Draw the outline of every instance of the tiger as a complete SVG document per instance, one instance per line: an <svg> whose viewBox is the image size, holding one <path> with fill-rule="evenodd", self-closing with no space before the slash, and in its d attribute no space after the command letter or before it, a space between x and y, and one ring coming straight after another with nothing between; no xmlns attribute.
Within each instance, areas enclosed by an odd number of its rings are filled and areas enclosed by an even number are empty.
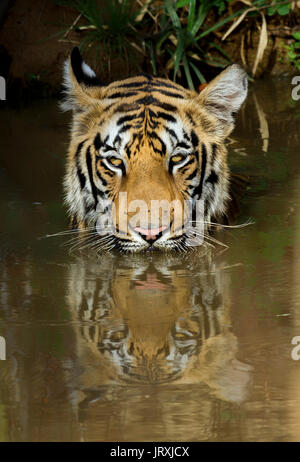
<svg viewBox="0 0 300 462"><path fill-rule="evenodd" d="M203 242L202 237L210 231L212 223L226 214L230 200L229 187L230 175L227 158L226 140L234 127L235 115L245 100L247 93L247 73L237 64L230 65L199 92L189 90L170 80L145 74L103 85L92 69L84 61L76 46L64 66L64 96L61 104L62 110L72 110L71 134L64 181L65 201L70 219L70 227L90 239L95 250L114 249L124 252L136 252L154 250L187 250L190 235L196 236L192 244L199 247ZM163 221L165 210L153 216L151 207L154 202L169 204L169 221ZM145 219L138 221L130 207L132 203L144 203ZM201 209L196 218L195 210L200 202ZM110 226L114 209L114 226ZM187 201L190 207L187 211L184 206ZM126 197L126 204L121 198Z"/></svg>
<svg viewBox="0 0 300 462"><path fill-rule="evenodd" d="M71 264L68 270L68 286L66 298L75 329L77 365L76 369L81 371L74 386L85 400L95 399L98 390L102 396L117 389L151 384L159 387L183 385L206 386L212 394L222 401L240 403L246 400L250 393L252 370L251 366L237 359L238 349L237 339L231 328L230 276L223 268L224 262L216 261L212 254L204 253L200 259L197 253L184 255L172 253L165 256L158 252L145 259L142 254L124 256L110 255L104 256L100 266L97 259L80 257Z"/></svg>

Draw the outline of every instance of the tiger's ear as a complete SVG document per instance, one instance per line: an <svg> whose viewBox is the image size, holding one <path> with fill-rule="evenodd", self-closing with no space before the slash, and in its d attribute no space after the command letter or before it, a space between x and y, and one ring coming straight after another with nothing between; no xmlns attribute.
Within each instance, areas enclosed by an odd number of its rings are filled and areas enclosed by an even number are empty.
<svg viewBox="0 0 300 462"><path fill-rule="evenodd" d="M224 135L227 136L233 128L234 124L234 119L235 113L239 110L247 95L247 75L243 69L238 65L235 64L230 66L214 79L202 90L197 98L199 103L207 109L207 111L215 115L224 126Z"/></svg>
<svg viewBox="0 0 300 462"><path fill-rule="evenodd" d="M84 110L101 99L101 84L95 73L83 60L78 48L76 46L72 51L69 59L65 62L64 67L63 83L64 91L64 97L60 107L65 111L70 110Z"/></svg>

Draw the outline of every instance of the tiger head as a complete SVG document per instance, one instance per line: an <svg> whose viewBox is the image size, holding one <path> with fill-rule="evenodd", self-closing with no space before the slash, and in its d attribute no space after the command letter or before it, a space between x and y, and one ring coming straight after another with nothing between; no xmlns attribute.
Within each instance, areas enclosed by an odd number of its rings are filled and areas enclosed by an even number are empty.
<svg viewBox="0 0 300 462"><path fill-rule="evenodd" d="M106 86L102 86L92 70L83 60L76 47L65 65L65 98L62 104L63 109L73 111L72 129L65 180L65 196L71 219L71 225L80 230L95 241L95 248L114 248L124 251L139 251L145 249L186 249L191 231L196 238L196 245L202 243L201 238L209 226L211 219L225 214L229 197L228 190L229 174L226 157L225 140L234 127L234 116L246 97L247 89L246 73L237 65L230 66L198 93L165 79L143 75L112 83ZM196 204L201 204L200 212L195 219ZM153 204L157 205L159 210L153 213ZM138 220L136 212L139 208ZM197 230L201 223L201 230Z"/></svg>

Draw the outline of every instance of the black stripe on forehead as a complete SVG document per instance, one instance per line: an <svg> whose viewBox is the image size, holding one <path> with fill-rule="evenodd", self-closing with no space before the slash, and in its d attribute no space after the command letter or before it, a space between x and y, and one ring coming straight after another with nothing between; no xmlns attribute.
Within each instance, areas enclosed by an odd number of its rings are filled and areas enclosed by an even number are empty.
<svg viewBox="0 0 300 462"><path fill-rule="evenodd" d="M146 95L148 96L143 96L143 97L136 100L135 103L139 105L150 105L154 103L155 102L160 102L151 95Z"/></svg>
<svg viewBox="0 0 300 462"><path fill-rule="evenodd" d="M173 89L177 91L181 91L182 90L175 85L168 81L160 79L154 79L152 82L152 86L155 87L164 87Z"/></svg>
<svg viewBox="0 0 300 462"><path fill-rule="evenodd" d="M136 111L140 109L138 103L137 105L135 101L134 103L124 103L120 104L116 107L115 108L114 112L116 113L118 112L123 113L127 113L132 111Z"/></svg>
<svg viewBox="0 0 300 462"><path fill-rule="evenodd" d="M143 80L145 81L139 82L140 81L136 82L125 83L118 85L117 85L113 87L117 89L120 88L138 88L146 86L148 84L148 80Z"/></svg>
<svg viewBox="0 0 300 462"><path fill-rule="evenodd" d="M184 96L182 94L178 93L171 92L159 89L160 90L155 89L156 92L160 92L159 93L173 98L184 99Z"/></svg>
<svg viewBox="0 0 300 462"><path fill-rule="evenodd" d="M133 145L136 144L136 150L140 151L139 150L140 143L142 138L142 134L140 133L133 133L132 138L126 145L124 149L128 158L129 159L130 159L132 152L133 154L132 149Z"/></svg>
<svg viewBox="0 0 300 462"><path fill-rule="evenodd" d="M173 112L177 112L177 110L176 106L167 103L159 102L157 99L156 101L152 103L154 104L152 105L157 106L167 111Z"/></svg>
<svg viewBox="0 0 300 462"><path fill-rule="evenodd" d="M119 89L123 88L126 89L128 88L139 89L139 91L143 91L144 87L146 87L148 91L158 91L166 89L166 90L171 89L176 91L175 97L177 97L180 92L185 91L168 81L163 79L154 78L150 75L146 74L141 75L137 76L137 81L126 82L126 81L121 82L112 85L112 89ZM142 78L144 80L139 80Z"/></svg>
<svg viewBox="0 0 300 462"><path fill-rule="evenodd" d="M157 112L157 114L153 113L153 111L150 112L155 115L154 116L154 117L159 118L161 118L167 121L172 123L176 123L176 118L170 114L160 111Z"/></svg>
<svg viewBox="0 0 300 462"><path fill-rule="evenodd" d="M170 128L166 126L164 127L165 129L170 135L171 136L177 141L178 141L178 137L174 130L170 129Z"/></svg>
<svg viewBox="0 0 300 462"><path fill-rule="evenodd" d="M166 154L166 146L164 142L162 140L157 134L157 133L153 131L148 133L150 143L154 151L154 152L158 153L162 156ZM160 144L160 148L157 148L154 143L154 140L159 142L158 143Z"/></svg>
<svg viewBox="0 0 300 462"><path fill-rule="evenodd" d="M183 137L188 141L190 141L190 138L185 130L183 128Z"/></svg>
<svg viewBox="0 0 300 462"><path fill-rule="evenodd" d="M130 129L133 126L130 124L126 124L122 126L119 130L117 136L118 136L123 133Z"/></svg>
<svg viewBox="0 0 300 462"><path fill-rule="evenodd" d="M113 146L115 147L120 144L121 140L121 138L119 134L119 132L115 137L113 141L112 142Z"/></svg>
<svg viewBox="0 0 300 462"><path fill-rule="evenodd" d="M141 112L140 114L132 114L120 117L120 118L117 122L118 127L120 125L121 125L126 122L131 121L135 119L140 117L141 116Z"/></svg>
<svg viewBox="0 0 300 462"><path fill-rule="evenodd" d="M115 92L117 93L112 93L112 94L107 96L108 99L125 98L129 98L129 97L138 95L138 93L136 92L129 92L125 93L119 92Z"/></svg>
<svg viewBox="0 0 300 462"><path fill-rule="evenodd" d="M190 147L190 145L182 141L178 142L176 145L176 147L180 147L185 149L189 149Z"/></svg>
<svg viewBox="0 0 300 462"><path fill-rule="evenodd" d="M105 153L109 151L113 151L114 149L114 147L110 145L106 144L103 146L103 152Z"/></svg>
<svg viewBox="0 0 300 462"><path fill-rule="evenodd" d="M135 101L136 104L143 105L151 105L162 108L163 109L167 111L174 112L178 111L177 110L176 106L166 103L160 101L156 98L151 95L147 95Z"/></svg>
<svg viewBox="0 0 300 462"><path fill-rule="evenodd" d="M143 105L145 106L152 105L173 113L178 111L177 110L176 106L167 103L161 102L157 99L151 96L147 96L130 103L122 103L117 105L119 106L112 105L108 105L110 110L113 106L114 108L113 113L126 113L136 111L134 112L140 111L141 107L139 106ZM108 109L107 108L103 110L103 112ZM142 113L139 115L142 116Z"/></svg>

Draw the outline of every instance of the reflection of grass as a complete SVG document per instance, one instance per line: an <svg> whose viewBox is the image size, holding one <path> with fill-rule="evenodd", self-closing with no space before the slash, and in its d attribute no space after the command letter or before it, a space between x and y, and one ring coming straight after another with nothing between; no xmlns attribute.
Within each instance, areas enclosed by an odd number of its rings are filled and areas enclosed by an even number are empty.
<svg viewBox="0 0 300 462"><path fill-rule="evenodd" d="M222 424L225 423L229 423L235 421L237 421L237 417L236 412L235 414L231 408L226 408L221 410L220 417Z"/></svg>

